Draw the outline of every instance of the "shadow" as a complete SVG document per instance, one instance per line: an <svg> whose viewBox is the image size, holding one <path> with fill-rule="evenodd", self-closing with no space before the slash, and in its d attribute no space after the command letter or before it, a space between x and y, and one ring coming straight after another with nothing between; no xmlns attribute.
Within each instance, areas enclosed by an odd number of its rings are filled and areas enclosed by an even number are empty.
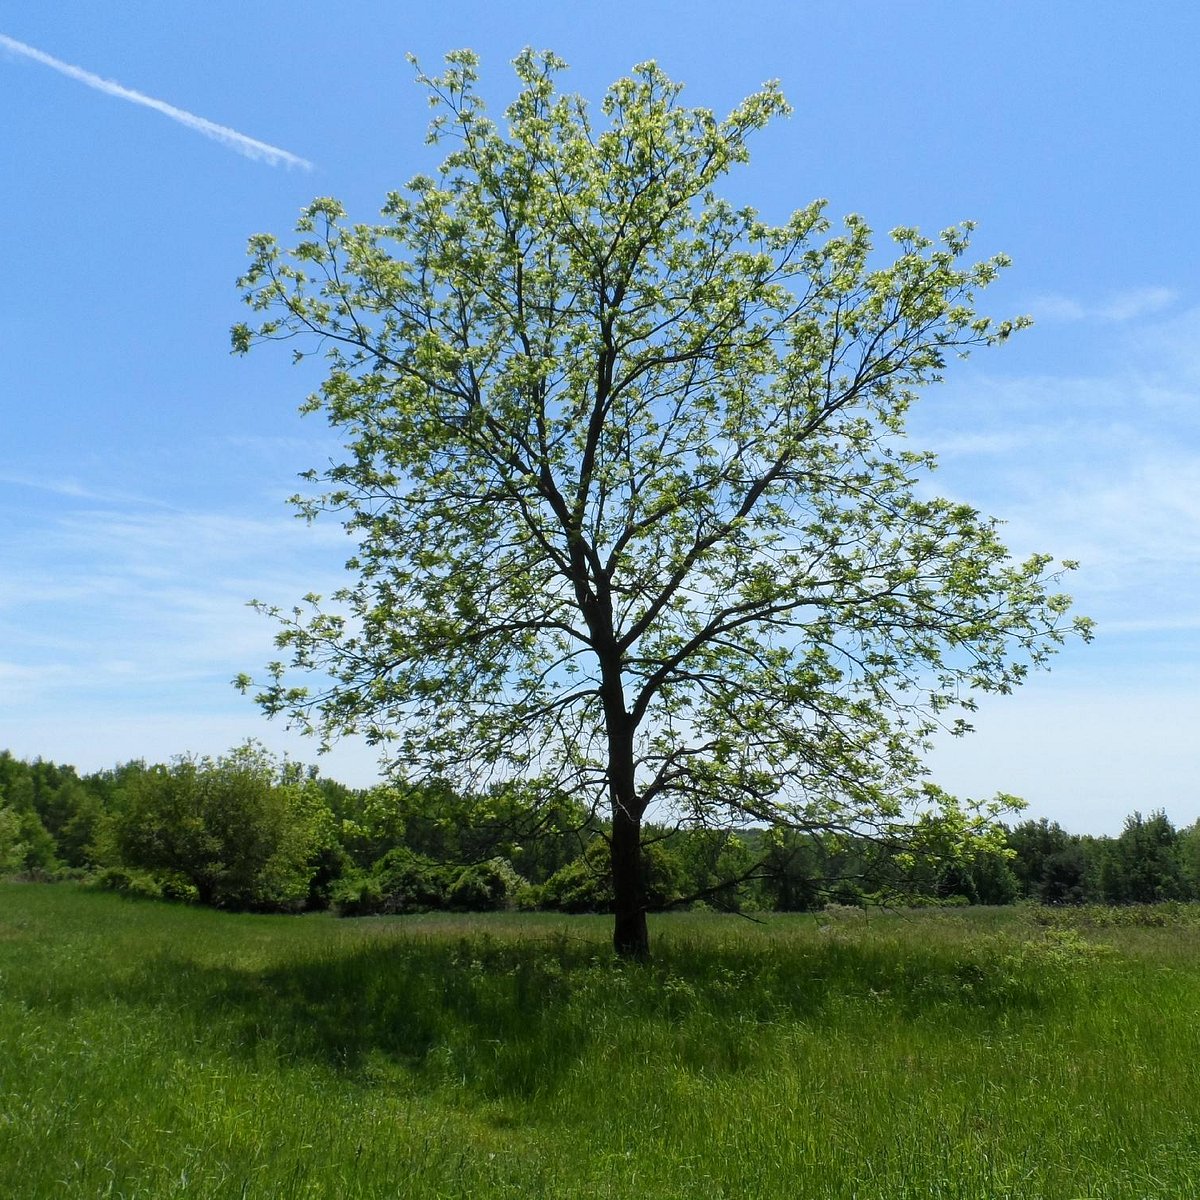
<svg viewBox="0 0 1200 1200"><path fill-rule="evenodd" d="M590 945L494 942L487 938L413 939L379 936L308 960L262 969L202 965L173 950L144 963L130 987L143 1005L168 1007L210 1033L220 1031L221 1040L236 1053L253 1058L265 1052L281 1060L310 1061L365 1081L400 1072L417 1084L466 1086L487 1097L529 1096L552 1088L596 1039L593 1027L584 1017L579 984L593 991L597 977L622 970Z"/></svg>
<svg viewBox="0 0 1200 1200"><path fill-rule="evenodd" d="M992 948L931 949L840 940L778 946L663 941L652 964L620 964L593 942L566 938L412 937L393 925L359 942L323 947L306 960L256 970L199 964L176 949L142 963L130 983L139 1004L168 1008L179 1019L194 1022L197 1037L215 1037L239 1055L315 1063L369 1084L387 1078L420 1088L455 1087L487 1100L551 1095L570 1074L612 1060L637 1061L665 1053L685 1068L721 1073L749 1069L764 1060L781 1025L859 1024L886 1010L891 1020L987 1025L1000 1017L1040 1008L1052 998L1044 963L1021 964Z"/></svg>

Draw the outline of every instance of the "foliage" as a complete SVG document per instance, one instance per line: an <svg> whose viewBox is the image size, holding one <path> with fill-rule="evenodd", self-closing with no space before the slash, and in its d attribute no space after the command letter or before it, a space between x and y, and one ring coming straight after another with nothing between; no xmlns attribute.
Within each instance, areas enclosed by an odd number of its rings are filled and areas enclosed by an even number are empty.
<svg viewBox="0 0 1200 1200"><path fill-rule="evenodd" d="M539 907L571 913L605 913L613 911L614 895L611 858L606 840L598 838L590 842L581 856L552 875L539 890ZM645 884L646 905L652 911L661 911L677 903L683 895L683 868L675 854L662 843L650 843L642 847L642 873Z"/></svg>
<svg viewBox="0 0 1200 1200"><path fill-rule="evenodd" d="M343 916L416 913L447 907L454 874L444 866L401 845L391 850L376 863L369 874L357 874L348 877L335 886L332 894L336 911Z"/></svg>
<svg viewBox="0 0 1200 1200"><path fill-rule="evenodd" d="M100 869L86 877L87 885L98 890L115 892L140 899L163 900L185 903L197 903L201 899L199 890L186 875L180 872L165 870L151 872L123 866L111 866Z"/></svg>
<svg viewBox="0 0 1200 1200"><path fill-rule="evenodd" d="M1108 849L1107 860L1109 868L1104 877L1104 899L1109 903L1132 903L1149 904L1182 898L1185 893L1184 871L1179 852L1179 837L1172 824L1162 811L1144 817L1137 811L1126 820L1123 831Z"/></svg>
<svg viewBox="0 0 1200 1200"><path fill-rule="evenodd" d="M497 858L459 868L439 863L406 847L397 847L382 857L368 874L357 874L342 880L333 891L334 906L341 916L414 913L440 909L483 912L506 908L526 883L506 860Z"/></svg>
<svg viewBox="0 0 1200 1200"><path fill-rule="evenodd" d="M53 800L63 778L73 775L68 767L65 772L40 760L30 763L21 762L4 750L0 755L0 808L13 815L4 818L5 832L0 834L0 851L12 864L7 868L29 872L51 872L59 863L58 848L43 819L48 803Z"/></svg>
<svg viewBox="0 0 1200 1200"><path fill-rule="evenodd" d="M290 253L268 234L252 238L243 295L260 317L233 330L234 349L299 335L328 356L329 376L308 404L346 437L345 460L307 476L314 491L294 501L308 518L331 511L359 541L345 589L289 610L263 606L279 622L282 657L257 695L262 707L328 739L353 729L390 748L393 765L448 779L464 794L497 777L578 796L610 821L618 946L627 954L646 952L640 824L647 811L712 825L757 821L904 839L915 812L970 841L996 810L967 819L951 798L923 787L923 750L936 727L964 730L976 691L1009 692L1074 629L1049 556L1012 561L993 522L962 502L931 498L924 484L933 456L903 446L905 414L918 389L939 379L947 357L1004 340L1020 323L979 316L974 297L1006 265L1003 257L969 264L969 223L930 239L907 227L893 231L894 259L882 262L860 217L833 234L818 202L775 226L717 196L718 181L748 158L748 139L789 107L771 83L722 118L680 103L681 87L650 62L610 87L595 118L583 99L557 91L558 58L526 51L515 62L520 90L501 127L484 113L473 53L457 51L438 77L419 76L438 112L430 138L453 143L438 171L388 195L381 225L349 224L338 201L318 198L304 212ZM311 692L291 671L322 679Z"/></svg>
<svg viewBox="0 0 1200 1200"><path fill-rule="evenodd" d="M299 908L306 905L322 854L333 841L332 820L317 788L288 774L286 768L259 747L249 744L218 758L179 758L173 764L125 772L115 796L104 838L115 863L159 874L169 873L185 877L203 903L236 908Z"/></svg>
<svg viewBox="0 0 1200 1200"><path fill-rule="evenodd" d="M965 864L952 864L943 871L938 883L938 892L943 895L959 895L974 903L986 905L1008 905L1018 898L1020 886L1012 867L1009 854L992 849L978 854Z"/></svg>
<svg viewBox="0 0 1200 1200"><path fill-rule="evenodd" d="M854 906L921 903L1002 905L1021 899L1095 910L1096 905L1143 907L1160 924L1165 900L1200 899L1200 823L1177 831L1163 812L1132 813L1119 837L1074 836L1048 820L1022 822L999 838L972 839L970 858L948 852L944 824L924 825L906 845L885 845L871 838L751 826L737 830L647 825L652 907L697 903L728 911L816 911L838 902ZM608 911L612 905L610 865L600 862L610 827L566 795L547 805L528 790L509 785L480 795L459 795L445 783L353 789L290 764L276 764L274 783L287 789L295 837L309 846L300 873L309 877L306 899L291 885L282 907L335 908L344 915L384 912L386 896L372 870L395 850L391 863L416 863L426 884L421 906L469 911L505 907ZM194 903L202 897L194 878L156 858L156 866L125 859L117 833L139 817L131 798L180 772L180 764L151 766L139 760L88 776L44 760L23 763L0 751L0 873L47 882L85 878L94 868L71 862L104 863L100 886ZM253 907L280 905L277 883L264 871ZM253 822L258 782L244 793L225 797L230 808L246 803ZM178 813L159 829L160 841L178 824ZM206 902L229 906L231 897L219 891ZM154 805L141 815L153 829ZM386 901L402 912L411 901ZM1121 922L1144 919L1132 910Z"/></svg>
<svg viewBox="0 0 1200 1200"><path fill-rule="evenodd" d="M357 872L349 872L336 882L331 889L330 898L332 909L340 917L355 917L381 914L384 910L384 896L379 882L370 875Z"/></svg>
<svg viewBox="0 0 1200 1200"><path fill-rule="evenodd" d="M1008 833L1008 842L1014 854L1012 865L1024 896L1048 904L1150 904L1170 900L1200 897L1189 857L1195 831L1177 831L1163 812L1155 812L1148 817L1134 811L1118 838L1099 838L1067 834L1056 822L1023 822Z"/></svg>
<svg viewBox="0 0 1200 1200"><path fill-rule="evenodd" d="M138 899L159 900L164 899L163 887L152 872L114 866L101 869L89 880L90 886L98 890L114 892Z"/></svg>
<svg viewBox="0 0 1200 1200"><path fill-rule="evenodd" d="M25 865L26 855L26 845L21 839L21 818L12 808L0 807L0 875L15 872Z"/></svg>
<svg viewBox="0 0 1200 1200"><path fill-rule="evenodd" d="M1069 834L1057 823L1043 819L1021 823L1008 833L1007 841L1014 853L1013 868L1025 896L1045 904L1076 903L1085 898L1087 883L1087 857L1078 840Z"/></svg>
<svg viewBox="0 0 1200 1200"><path fill-rule="evenodd" d="M697 828L677 831L664 835L660 843L677 864L676 885L685 900L705 904L720 911L735 912L758 905L752 889L761 871L746 839L731 830Z"/></svg>
<svg viewBox="0 0 1200 1200"><path fill-rule="evenodd" d="M497 857L482 863L463 868L450 886L447 895L448 907L459 911L480 912L499 910L510 906L519 892L528 884L506 859Z"/></svg>
<svg viewBox="0 0 1200 1200"><path fill-rule="evenodd" d="M1088 904L1066 907L1039 906L1028 910L1027 916L1033 923L1060 929L1131 928L1168 928L1200 925L1200 906L1174 901L1156 904L1138 904L1118 905Z"/></svg>

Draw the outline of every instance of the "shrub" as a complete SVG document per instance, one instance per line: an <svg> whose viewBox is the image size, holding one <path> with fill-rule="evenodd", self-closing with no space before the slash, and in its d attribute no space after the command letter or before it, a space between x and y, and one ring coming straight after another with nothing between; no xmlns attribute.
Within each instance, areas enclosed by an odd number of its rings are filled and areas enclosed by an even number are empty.
<svg viewBox="0 0 1200 1200"><path fill-rule="evenodd" d="M163 899L171 901L191 904L199 902L199 892L195 885L181 872L165 871L156 874L154 878L160 887Z"/></svg>
<svg viewBox="0 0 1200 1200"><path fill-rule="evenodd" d="M601 838L596 838L586 846L584 854L552 875L541 888L542 907L573 913L611 911L614 903L608 843ZM680 866L676 857L660 845L652 844L643 847L644 874L647 906L650 910L660 910L670 906L680 899Z"/></svg>
<svg viewBox="0 0 1200 1200"><path fill-rule="evenodd" d="M221 758L178 758L172 765L130 770L121 780L104 834L109 861L172 878L181 895L193 893L204 904L241 909L297 910L309 903L312 880L335 838L332 818L313 782L297 780L294 769L280 763L260 747L249 744Z"/></svg>
<svg viewBox="0 0 1200 1200"><path fill-rule="evenodd" d="M21 838L20 816L11 808L0 806L0 874L18 871L24 864L26 848Z"/></svg>
<svg viewBox="0 0 1200 1200"><path fill-rule="evenodd" d="M136 898L160 900L164 898L163 886L150 872L125 867L108 867L93 876L89 885L99 890L110 891Z"/></svg>
<svg viewBox="0 0 1200 1200"><path fill-rule="evenodd" d="M331 900L334 911L339 917L353 917L375 915L383 912L384 898L378 881L369 875L356 874L342 877L331 887Z"/></svg>
<svg viewBox="0 0 1200 1200"><path fill-rule="evenodd" d="M444 865L403 846L386 853L367 874L357 873L338 880L331 888L332 904L337 915L347 917L383 914L402 914L449 908L461 911L489 911L509 906L517 896L530 892L529 884L502 857L458 869Z"/></svg>
<svg viewBox="0 0 1200 1200"><path fill-rule="evenodd" d="M507 860L498 857L481 864L472 865L462 869L448 890L447 899L450 907L460 911L490 911L508 907L512 899L526 883Z"/></svg>
<svg viewBox="0 0 1200 1200"><path fill-rule="evenodd" d="M400 914L446 908L450 883L448 870L427 857L401 847L389 852L373 866L371 874L382 896L381 912Z"/></svg>

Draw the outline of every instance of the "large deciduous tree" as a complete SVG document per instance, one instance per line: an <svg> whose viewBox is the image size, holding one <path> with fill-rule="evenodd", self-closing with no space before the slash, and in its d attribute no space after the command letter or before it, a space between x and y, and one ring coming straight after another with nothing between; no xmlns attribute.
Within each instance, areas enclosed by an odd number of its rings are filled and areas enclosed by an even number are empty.
<svg viewBox="0 0 1200 1200"><path fill-rule="evenodd" d="M933 457L904 448L904 416L917 388L938 379L947 357L1003 340L1018 322L996 323L976 313L973 294L996 277L1002 259L967 264L969 224L927 240L912 229L894 230L891 262L878 261L865 222L853 216L834 234L816 202L775 227L716 195L718 180L746 158L749 135L789 110L775 83L766 85L723 118L680 104L681 87L650 62L610 87L596 117L581 98L557 91L558 58L526 51L515 61L521 89L500 124L486 116L471 52L452 53L441 76L419 75L437 109L430 141L451 143L441 168L388 196L381 225L349 224L335 199L318 199L303 213L294 249L257 235L242 285L257 322L234 328L234 346L301 336L328 355L328 377L307 404L346 436L346 460L307 475L314 489L294 501L307 516L334 512L358 541L349 585L329 600L273 613L285 655L257 694L261 705L327 737L353 730L391 746L395 762L471 785L484 773L522 777L594 797L610 815L616 951L636 957L647 950L640 830L646 810L703 823L749 820L891 838L913 828L951 842L977 828L975 818L923 782L922 751L937 725L961 723L974 691L1008 691L1072 629L1049 557L1013 562L992 521L965 504L931 497L922 484ZM297 685L292 671L315 672L319 685Z"/></svg>

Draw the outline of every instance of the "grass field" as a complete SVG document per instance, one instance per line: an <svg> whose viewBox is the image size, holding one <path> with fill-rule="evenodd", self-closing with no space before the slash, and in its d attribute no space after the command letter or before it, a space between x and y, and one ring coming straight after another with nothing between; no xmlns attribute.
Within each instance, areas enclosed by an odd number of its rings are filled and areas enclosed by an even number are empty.
<svg viewBox="0 0 1200 1200"><path fill-rule="evenodd" d="M1057 916L1049 926L1016 909L772 918L762 924L692 913L656 918L652 930L657 958L647 967L612 962L605 919L529 916L339 920L243 916L133 901L67 886L0 884L0 1195L7 1198L602 1197L696 1200L719 1197L1177 1200L1200 1195L1200 928L1190 910L1167 915L1156 929Z"/></svg>

